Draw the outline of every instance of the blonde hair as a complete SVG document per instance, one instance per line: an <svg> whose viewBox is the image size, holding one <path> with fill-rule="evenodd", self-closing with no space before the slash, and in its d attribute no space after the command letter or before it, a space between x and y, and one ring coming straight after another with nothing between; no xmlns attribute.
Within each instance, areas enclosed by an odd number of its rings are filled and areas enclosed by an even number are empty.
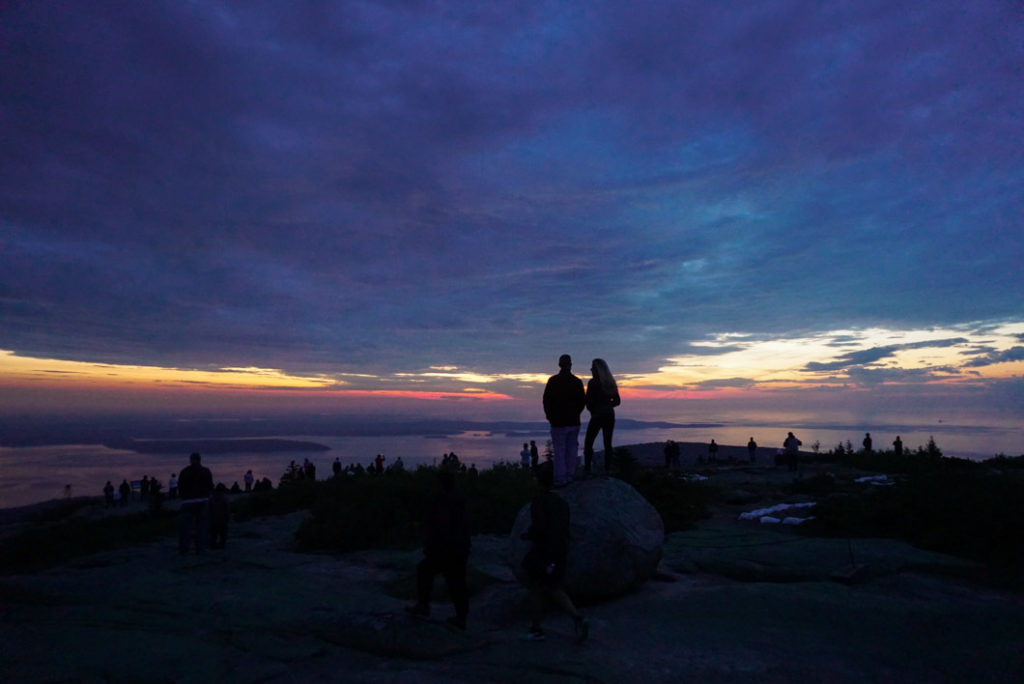
<svg viewBox="0 0 1024 684"><path fill-rule="evenodd" d="M592 362L592 371L606 394L613 395L618 393L617 385L605 360L596 357Z"/></svg>

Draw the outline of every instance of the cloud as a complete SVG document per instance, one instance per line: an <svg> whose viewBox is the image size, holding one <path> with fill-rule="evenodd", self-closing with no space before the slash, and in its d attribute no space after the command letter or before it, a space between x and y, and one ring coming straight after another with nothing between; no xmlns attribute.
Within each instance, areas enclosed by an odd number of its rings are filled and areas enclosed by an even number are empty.
<svg viewBox="0 0 1024 684"><path fill-rule="evenodd" d="M930 348L944 348L967 343L967 338L954 338L906 343L885 346L853 351L841 355L831 362L810 362L804 366L804 371L815 372L832 372L870 364L883 359L891 357L900 351Z"/></svg>
<svg viewBox="0 0 1024 684"><path fill-rule="evenodd" d="M292 374L417 374L433 365L486 376L543 370L564 350L608 358L619 372L649 372L675 357L740 352L745 341L706 342L724 331L743 330L761 339L881 326L896 329L1016 320L1024 293L1017 273L1022 254L1015 219L1024 208L1021 159L1009 142L1024 137L1015 94L1023 30L1012 8L987 3L934 2L909 11L879 2L812 8L786 0L761 3L600 2L580 7L545 1L510 10L473 2L436 6L395 3L106 3L101 7L22 2L6 9L0 51L0 136L0 348L44 357L181 368L262 367ZM806 364L810 372L832 372L880 361L914 347L881 345Z"/></svg>
<svg viewBox="0 0 1024 684"><path fill-rule="evenodd" d="M719 389L736 388L743 389L753 387L756 383L755 381L747 378L724 378L702 381L695 385L700 389Z"/></svg>
<svg viewBox="0 0 1024 684"><path fill-rule="evenodd" d="M978 358L973 359L964 364L966 367L973 368L989 366L994 364L1011 362L1024 360L1024 346L1015 346L1011 348L999 351L985 351L984 355Z"/></svg>

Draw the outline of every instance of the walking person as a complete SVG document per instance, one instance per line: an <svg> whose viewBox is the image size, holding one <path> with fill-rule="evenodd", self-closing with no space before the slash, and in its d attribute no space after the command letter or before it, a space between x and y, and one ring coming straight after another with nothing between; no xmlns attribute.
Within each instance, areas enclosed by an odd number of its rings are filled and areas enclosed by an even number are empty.
<svg viewBox="0 0 1024 684"><path fill-rule="evenodd" d="M456 613L445 622L461 630L465 630L469 603L466 572L471 543L471 537L466 500L455 486L455 474L451 469L443 468L438 472L438 484L439 490L425 525L424 548L424 557L417 566L417 602L406 607L407 612L419 616L429 616L431 595L435 576L439 573L443 575Z"/></svg>
<svg viewBox="0 0 1024 684"><path fill-rule="evenodd" d="M587 473L592 471L593 448L598 432L602 432L604 448L604 469L607 473L610 469L613 455L612 446L612 438L615 422L615 408L621 404L621 400L616 383L604 359L596 358L592 362L592 378L587 385L585 397L586 407L591 415L584 441L584 466Z"/></svg>
<svg viewBox="0 0 1024 684"><path fill-rule="evenodd" d="M553 479L555 487L561 487L571 482L577 466L578 456L578 441L580 426L580 416L586 404L586 399L582 381L571 373L572 361L568 354L564 354L558 359L559 373L549 378L543 396L543 405L545 416L551 427L551 432L554 467Z"/></svg>
<svg viewBox="0 0 1024 684"><path fill-rule="evenodd" d="M578 611L563 587L570 537L570 510L567 502L552 491L553 481L553 470L550 464L544 463L534 472L543 492L534 498L530 505L531 525L521 537L534 543L523 559L523 568L526 573L530 589L530 626L523 638L530 641L540 641L546 638L542 626L542 621L546 599L550 599L559 608L572 617L577 640L582 643L587 637L590 624Z"/></svg>

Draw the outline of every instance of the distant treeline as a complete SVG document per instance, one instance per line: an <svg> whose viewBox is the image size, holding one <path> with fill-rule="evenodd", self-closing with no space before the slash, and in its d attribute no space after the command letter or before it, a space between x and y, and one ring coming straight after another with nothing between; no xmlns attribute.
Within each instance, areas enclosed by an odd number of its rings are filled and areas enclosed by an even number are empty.
<svg viewBox="0 0 1024 684"><path fill-rule="evenodd" d="M122 439L103 442L105 446L112 449L130 450L140 453L191 453L196 452L202 454L297 452L319 452L331 450L327 446L312 442L278 439L211 439L189 440L144 440Z"/></svg>

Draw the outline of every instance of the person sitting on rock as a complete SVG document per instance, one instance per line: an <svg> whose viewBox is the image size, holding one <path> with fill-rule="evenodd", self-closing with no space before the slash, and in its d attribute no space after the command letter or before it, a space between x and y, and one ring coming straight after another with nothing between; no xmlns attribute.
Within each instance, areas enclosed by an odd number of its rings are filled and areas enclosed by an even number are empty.
<svg viewBox="0 0 1024 684"><path fill-rule="evenodd" d="M570 536L570 510L567 502L552 491L554 484L553 466L549 461L536 468L536 478L543 491L532 500L530 508L531 525L521 537L534 543L523 559L523 565L530 587L530 626L523 638L530 641L540 641L546 638L541 625L546 599L550 599L557 606L573 618L577 640L582 643L587 637L590 624L578 611L563 586Z"/></svg>
<svg viewBox="0 0 1024 684"><path fill-rule="evenodd" d="M455 475L452 470L444 468L437 473L439 490L425 525L424 546L424 556L417 568L417 602L406 607L407 612L419 616L428 616L430 612L430 602L435 575L443 574L456 614L448 619L446 623L461 630L465 630L469 604L466 571L471 542L471 537L466 500L455 488Z"/></svg>

